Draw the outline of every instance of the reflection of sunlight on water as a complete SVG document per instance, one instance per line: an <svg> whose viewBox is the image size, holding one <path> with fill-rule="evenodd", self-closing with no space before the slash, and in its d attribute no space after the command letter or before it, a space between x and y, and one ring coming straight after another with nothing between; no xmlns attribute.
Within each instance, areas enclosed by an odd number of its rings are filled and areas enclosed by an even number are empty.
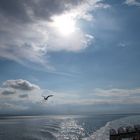
<svg viewBox="0 0 140 140"><path fill-rule="evenodd" d="M58 134L57 139L60 140L80 140L83 136L84 138L85 134L84 130L81 125L78 125L76 121L73 119L67 119L63 122L62 122L60 126L61 126L60 132Z"/></svg>

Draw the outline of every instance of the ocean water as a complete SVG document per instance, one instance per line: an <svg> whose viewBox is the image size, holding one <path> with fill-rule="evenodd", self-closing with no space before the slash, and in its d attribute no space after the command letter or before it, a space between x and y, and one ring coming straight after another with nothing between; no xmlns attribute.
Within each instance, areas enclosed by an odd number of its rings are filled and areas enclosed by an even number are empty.
<svg viewBox="0 0 140 140"><path fill-rule="evenodd" d="M0 117L0 140L109 140L109 130L110 128L114 128L116 129L121 126L127 125L140 124L140 116L138 115L133 116L120 114L118 115L110 115L112 114L104 115L106 114L99 115L95 114L97 115L84 116L80 115L76 115L70 116L71 115L61 116L57 115L53 116L24 116L4 117Z"/></svg>

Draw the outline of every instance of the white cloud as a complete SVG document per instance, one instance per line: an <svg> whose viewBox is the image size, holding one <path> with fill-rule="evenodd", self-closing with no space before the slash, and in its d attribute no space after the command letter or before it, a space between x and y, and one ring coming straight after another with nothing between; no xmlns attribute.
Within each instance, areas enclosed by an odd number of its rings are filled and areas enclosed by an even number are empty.
<svg viewBox="0 0 140 140"><path fill-rule="evenodd" d="M63 37L58 34L56 34L52 33L49 37L48 46L47 50L51 52L54 51L63 51L61 50L73 52L78 52L82 50L83 50L88 47L88 46L91 42L91 39L92 41L94 37L90 35L86 34L85 34L81 31L80 30L72 34L72 36L67 37Z"/></svg>
<svg viewBox="0 0 140 140"><path fill-rule="evenodd" d="M127 97L133 95L140 95L140 88L132 89L125 89L114 88L110 89L95 89L94 91L94 95L105 97L121 97L119 98L123 97Z"/></svg>
<svg viewBox="0 0 140 140"><path fill-rule="evenodd" d="M93 11L97 9L98 8L104 8L102 9L107 8L108 8L111 6L109 5L101 2L104 2L101 0L86 0L82 2L80 3L82 4L78 4L80 5L74 7L71 11L73 14L74 12L74 17L78 18L79 19L83 19L89 21L93 20L93 15L91 14L92 12Z"/></svg>
<svg viewBox="0 0 140 140"><path fill-rule="evenodd" d="M120 47L124 47L123 48L128 46L128 43L122 42L118 43L119 48Z"/></svg>
<svg viewBox="0 0 140 140"><path fill-rule="evenodd" d="M28 91L36 89L40 89L40 87L34 84L31 84L29 81L21 79L16 79L18 80L8 80L3 83L3 86L7 88L10 88L22 90L28 90L26 91L30 90Z"/></svg>
<svg viewBox="0 0 140 140"><path fill-rule="evenodd" d="M14 101L23 100L27 100L32 102L32 101L34 102L39 101L37 100L41 98L41 95L42 91L38 85L33 84L26 80L20 79L16 79L18 80L8 80L4 82L0 89L0 95L2 99L9 99Z"/></svg>
<svg viewBox="0 0 140 140"><path fill-rule="evenodd" d="M106 103L115 104L139 104L140 96L140 88L130 89L125 89L114 88L110 89L95 89L93 90L93 94L90 95L96 96L98 99L102 99L100 100L105 103L106 101Z"/></svg>
<svg viewBox="0 0 140 140"><path fill-rule="evenodd" d="M140 6L140 2L136 0L126 0L124 3L131 6Z"/></svg>
<svg viewBox="0 0 140 140"><path fill-rule="evenodd" d="M87 105L104 104L111 104L109 105L116 104L139 104L140 98L140 88L130 89L123 89L115 88L105 89L97 88L99 89L94 89L92 92L88 93L84 94L86 93L69 92L61 93L62 92L55 93L55 97L53 99L56 104L62 104L79 105Z"/></svg>

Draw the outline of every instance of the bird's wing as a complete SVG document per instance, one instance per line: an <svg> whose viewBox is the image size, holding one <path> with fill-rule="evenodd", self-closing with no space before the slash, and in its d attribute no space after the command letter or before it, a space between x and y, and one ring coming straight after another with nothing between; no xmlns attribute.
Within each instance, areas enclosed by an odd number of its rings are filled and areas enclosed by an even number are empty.
<svg viewBox="0 0 140 140"><path fill-rule="evenodd" d="M47 97L52 97L54 95L50 95Z"/></svg>
<svg viewBox="0 0 140 140"><path fill-rule="evenodd" d="M48 98L53 96L54 95L49 95L45 98L49 99Z"/></svg>

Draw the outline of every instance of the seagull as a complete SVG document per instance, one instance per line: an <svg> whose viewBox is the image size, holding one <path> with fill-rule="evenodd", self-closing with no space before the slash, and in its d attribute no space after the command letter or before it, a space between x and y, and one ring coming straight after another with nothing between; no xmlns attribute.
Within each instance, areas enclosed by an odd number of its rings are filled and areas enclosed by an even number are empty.
<svg viewBox="0 0 140 140"><path fill-rule="evenodd" d="M45 101L49 99L48 98L53 96L54 95L50 95L46 96L41 96L45 98L44 99Z"/></svg>

